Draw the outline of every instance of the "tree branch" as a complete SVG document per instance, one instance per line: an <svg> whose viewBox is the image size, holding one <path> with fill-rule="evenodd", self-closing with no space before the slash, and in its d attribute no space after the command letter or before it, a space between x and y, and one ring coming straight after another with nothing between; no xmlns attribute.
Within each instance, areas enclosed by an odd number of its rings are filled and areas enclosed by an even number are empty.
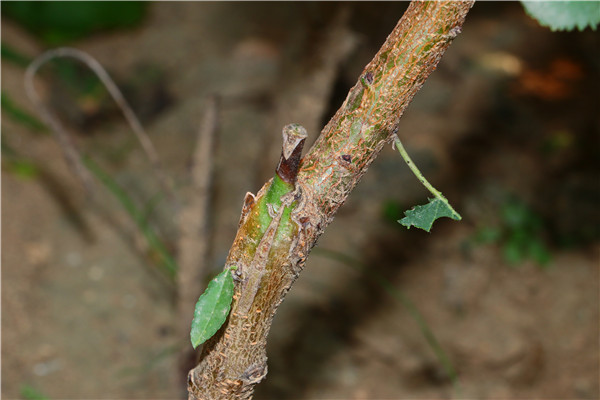
<svg viewBox="0 0 600 400"><path fill-rule="evenodd" d="M276 309L303 268L306 257L324 230L385 144L390 142L398 127L399 119L413 97L436 67L445 50L458 34L473 1L423 2L414 1L410 6L372 61L366 67L340 109L328 124L301 163L295 187L291 213L287 221L279 211L279 226L268 246L264 246L266 224L272 232L274 218L266 218L263 211L273 180L267 182L256 196L248 195L245 200L240 226L227 260L226 267L237 266L242 273L238 278L230 315L224 326L203 346L201 363L188 374L189 399L251 399L254 386L267 375L266 340ZM258 275L260 279L259 289L253 295L252 304L239 308L239 297L248 298L248 276L254 283ZM268 248L268 258L261 253L261 248ZM265 261L260 267L255 261L259 259Z"/></svg>

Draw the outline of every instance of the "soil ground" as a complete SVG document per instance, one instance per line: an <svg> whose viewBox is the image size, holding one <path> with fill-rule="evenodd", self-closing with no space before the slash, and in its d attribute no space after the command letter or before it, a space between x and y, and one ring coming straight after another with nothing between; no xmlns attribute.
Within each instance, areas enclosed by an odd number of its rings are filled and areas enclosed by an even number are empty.
<svg viewBox="0 0 600 400"><path fill-rule="evenodd" d="M463 216L463 222L440 220L429 234L395 224L400 211L425 201L427 194L393 150L386 147L323 237L276 316L269 343L269 375L257 389L256 399L367 399L442 398L599 399L599 323L600 223L599 147L600 142L598 32L552 33L526 16L518 3L476 3L461 32L402 119L399 135L415 162ZM270 176L277 160L281 126L293 121L305 125L313 139L402 14L407 3L160 3L152 3L142 24L136 28L93 35L69 44L93 55L115 77L138 112L183 203L189 195L190 160L207 95L215 93L221 97L212 209L210 273L218 273L234 236L244 193L257 190ZM2 398L15 399L34 389L52 399L183 399L183 387L176 379L178 350L187 345L178 338L175 288L158 270L142 236L118 202L99 184L92 203L65 162L56 140L19 122L2 108ZM93 156L139 205L149 201L159 190L144 155L114 106L106 98L62 99L56 76L46 72L38 82L67 123L82 151ZM23 90L24 68L2 60L2 92L22 109L35 113ZM17 24L2 17L2 42L33 59L45 47ZM175 252L178 230L177 209L167 201L159 201L150 217ZM413 303L458 375L454 384L409 306ZM373 277L381 277L396 290L391 296ZM15 166L30 162L37 172L28 175ZM533 255L514 262L520 248Z"/></svg>

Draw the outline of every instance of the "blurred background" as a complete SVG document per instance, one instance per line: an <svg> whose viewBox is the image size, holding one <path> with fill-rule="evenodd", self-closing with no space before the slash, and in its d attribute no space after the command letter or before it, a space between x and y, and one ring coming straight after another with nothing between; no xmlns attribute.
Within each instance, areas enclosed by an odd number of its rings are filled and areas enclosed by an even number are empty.
<svg viewBox="0 0 600 400"><path fill-rule="evenodd" d="M2 398L83 399L184 398L186 370L180 355L191 345L178 331L177 285L165 262L165 253L177 260L182 226L181 210L195 197L192 176L193 155L209 96L218 95L218 126L214 151L209 236L199 238L209 248L204 274L207 280L221 270L235 233L245 192L256 192L273 173L280 152L281 128L292 121L306 126L311 144L403 13L408 3L278 3L6 2L2 6ZM385 148L321 239L274 320L268 349L269 375L257 388L256 399L548 398L599 398L600 131L598 32L551 32L527 16L518 2L480 2L473 7L460 34L402 118L399 135L416 164L462 215L463 221L439 220L430 233L402 227L396 222L410 206L426 203L427 193L394 150ZM61 59L43 66L35 86L67 129L82 155L94 161L94 192L90 198L24 91L25 67L45 49L70 45L94 56L117 82L156 146L164 174L170 178L175 194L173 199L162 190L129 126L99 80L79 61Z"/></svg>

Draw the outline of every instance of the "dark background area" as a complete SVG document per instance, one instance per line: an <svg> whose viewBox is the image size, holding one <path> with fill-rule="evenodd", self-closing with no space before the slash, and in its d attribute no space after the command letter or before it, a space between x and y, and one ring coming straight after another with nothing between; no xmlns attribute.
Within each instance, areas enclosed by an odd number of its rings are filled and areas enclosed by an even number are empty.
<svg viewBox="0 0 600 400"><path fill-rule="evenodd" d="M392 148L385 148L320 241L275 319L268 344L269 373L256 392L256 399L543 398L599 398L599 251L600 201L599 36L596 31L552 32L528 17L519 3L479 2L469 14L462 31L404 115L398 134L417 165L463 216L462 222L439 220L430 233L404 228L395 222L407 208L425 203L428 194ZM182 398L177 354L185 345L176 334L176 287L161 272L159 259L113 193L99 182L92 202L62 156L61 148L39 119L23 88L26 64L47 49L65 44L90 53L109 71L144 124L183 205L190 197L190 164L207 97L216 93L220 99L210 237L210 277L221 269L235 233L244 193L257 191L271 175L278 159L281 127L293 121L306 126L311 144L398 20L409 3L112 3L2 3L2 397L68 399ZM70 131L83 155L91 156L147 215L149 223L175 255L181 224L176 206L163 196L143 153L119 111L96 78L77 62L63 60L43 68L35 84ZM427 331L434 335L440 347L433 346Z"/></svg>

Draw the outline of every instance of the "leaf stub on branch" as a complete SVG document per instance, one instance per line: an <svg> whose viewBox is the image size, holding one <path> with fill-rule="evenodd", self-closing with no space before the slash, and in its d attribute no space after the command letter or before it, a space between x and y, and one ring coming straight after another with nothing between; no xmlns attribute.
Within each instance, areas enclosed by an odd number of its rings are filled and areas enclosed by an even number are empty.
<svg viewBox="0 0 600 400"><path fill-rule="evenodd" d="M298 124L289 124L284 127L282 132L283 140L282 151L279 163L276 170L277 175L285 182L295 187L302 151L307 135L305 128Z"/></svg>

